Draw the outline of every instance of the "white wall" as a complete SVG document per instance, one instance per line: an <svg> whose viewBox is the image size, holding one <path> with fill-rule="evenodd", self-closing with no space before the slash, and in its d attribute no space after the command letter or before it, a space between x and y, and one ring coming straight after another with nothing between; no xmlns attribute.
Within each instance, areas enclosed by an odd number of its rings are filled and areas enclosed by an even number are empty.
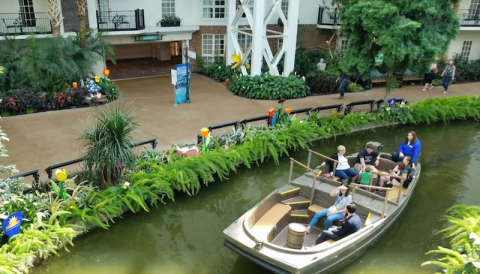
<svg viewBox="0 0 480 274"><path fill-rule="evenodd" d="M460 10L465 9L469 9L471 2L471 0L464 0L460 2L459 8Z"/></svg>
<svg viewBox="0 0 480 274"><path fill-rule="evenodd" d="M0 13L19 13L20 9L19 6L19 2L15 0L0 0ZM35 13L36 12L47 12L48 10L47 0L33 0L33 5Z"/></svg>
<svg viewBox="0 0 480 274"><path fill-rule="evenodd" d="M472 41L472 45L469 57L469 60L475 60L480 59L480 31L467 31L461 30L458 35L456 39L451 41L450 46L448 52L448 58L452 58L455 53L456 53L460 54L462 49L463 43L465 41Z"/></svg>
<svg viewBox="0 0 480 274"><path fill-rule="evenodd" d="M182 20L181 25L206 25L213 26L217 25L224 26L227 24L227 18L211 19L203 19L203 0L176 0L176 15L183 19ZM145 13L145 23L146 27L152 27L156 26L157 22L161 20L162 16L162 9L161 0L148 0L142 1L120 0L110 0L110 7L112 11L120 11L127 10L144 9ZM324 2L318 0L301 0L300 5L299 24L316 24L318 16L318 10L319 4ZM277 24L279 16L275 14L269 22L269 24ZM260 0L256 1L264 1L266 8L270 8L272 5L270 1ZM240 23L248 21L245 19L241 19ZM231 2L236 0L227 0ZM327 1L328 5L331 1Z"/></svg>

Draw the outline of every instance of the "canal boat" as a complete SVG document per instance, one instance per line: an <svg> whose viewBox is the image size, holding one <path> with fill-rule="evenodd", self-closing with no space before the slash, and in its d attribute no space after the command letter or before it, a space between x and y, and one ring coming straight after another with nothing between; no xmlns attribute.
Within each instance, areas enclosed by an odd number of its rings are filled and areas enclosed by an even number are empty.
<svg viewBox="0 0 480 274"><path fill-rule="evenodd" d="M224 245L252 261L275 273L331 273L357 257L380 238L384 232L390 229L407 205L413 193L420 175L421 167L419 163L415 167L413 179L407 188L402 187L404 178L397 177L402 185L389 188L376 186L375 179L371 179L369 185L350 184L351 195L356 206L356 214L362 219L362 228L357 232L337 241L329 240L318 245L313 246L316 239L321 233L324 226L324 219L311 228L311 233L305 234L303 229L313 217L315 213L334 204L336 198L329 195L335 188L341 185L339 178L333 177L329 178L323 177L318 173L328 173L329 169L328 165L310 168L311 156L317 156L334 161L334 171L337 163L332 159L309 149L308 161L306 165L291 158L288 184L274 191L235 221L223 231ZM373 142L368 142L374 144L375 148L380 154L380 160L378 176L387 175L386 171L391 170L397 165L391 159L391 155L381 152L381 144ZM292 174L294 166L298 165L306 172L299 177L292 180ZM355 164L357 153L346 157L351 167ZM387 194L382 196L376 194L373 190L383 190Z"/></svg>

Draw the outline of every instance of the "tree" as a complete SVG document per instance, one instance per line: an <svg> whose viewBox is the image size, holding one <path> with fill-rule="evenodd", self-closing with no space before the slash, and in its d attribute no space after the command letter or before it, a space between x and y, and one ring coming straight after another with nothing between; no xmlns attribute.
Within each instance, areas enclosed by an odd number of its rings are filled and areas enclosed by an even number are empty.
<svg viewBox="0 0 480 274"><path fill-rule="evenodd" d="M57 0L47 0L48 6L48 14L51 22L53 38L54 37L56 38L60 36L60 26L61 22L60 11L59 9Z"/></svg>
<svg viewBox="0 0 480 274"><path fill-rule="evenodd" d="M456 37L459 29L459 23L453 8L460 0L432 0L418 1L396 0L336 0L339 6L342 32L349 40L348 50L339 65L348 73L355 74L360 73L366 78L375 67L375 56L381 52L384 56L383 64L378 67L379 71L387 74L386 83L385 103L389 98L390 90L398 85L394 77L394 72L404 72L407 68L416 69L420 72L426 72L429 63L433 62L437 56L443 56L448 47L450 40Z"/></svg>
<svg viewBox="0 0 480 274"><path fill-rule="evenodd" d="M78 10L79 29L80 37L80 45L83 49L87 47L86 40L86 32L85 28L86 24L86 17L87 1L85 0L77 0L76 2Z"/></svg>

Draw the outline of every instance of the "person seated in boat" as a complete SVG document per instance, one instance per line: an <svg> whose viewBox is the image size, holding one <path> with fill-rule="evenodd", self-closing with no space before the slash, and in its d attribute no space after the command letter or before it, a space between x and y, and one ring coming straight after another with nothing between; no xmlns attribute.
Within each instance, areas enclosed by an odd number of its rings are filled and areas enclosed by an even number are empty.
<svg viewBox="0 0 480 274"><path fill-rule="evenodd" d="M411 181L408 181L408 174L414 172L413 169L414 169L412 161L412 158L409 156L405 156L402 162L403 162L404 166L399 174L404 180L403 187L408 187ZM383 196L385 196L383 191L381 190L375 191L376 194ZM392 182L393 185L397 185L400 186L400 182L396 181L397 182Z"/></svg>
<svg viewBox="0 0 480 274"><path fill-rule="evenodd" d="M357 214L355 214L356 209L356 205L350 202L346 207L347 216L341 227L332 227L329 229L325 229L319 236L315 242L315 246L321 243L330 239L339 240L352 234L356 232L360 229L362 225L361 220Z"/></svg>
<svg viewBox="0 0 480 274"><path fill-rule="evenodd" d="M370 183L370 180L373 174L371 172L375 170L373 169L377 170L374 167L369 165L369 166L366 167L365 170L359 173L360 180L360 184L367 185L371 184Z"/></svg>
<svg viewBox="0 0 480 274"><path fill-rule="evenodd" d="M343 145L341 145L337 147L337 153L335 153L331 156L329 157L339 162L338 163L334 175L340 177L344 185L348 182L348 178L352 176L352 182L357 182L358 172L351 168L348 163L348 159L344 156L346 149ZM334 162L327 159L321 165L322 168L325 164L329 164L329 168L330 168L329 172L333 172Z"/></svg>
<svg viewBox="0 0 480 274"><path fill-rule="evenodd" d="M354 164L354 169L358 172L365 171L366 166L371 166L376 169L371 171L375 171L378 166L380 163L380 156L378 152L374 151L374 147L373 145L369 143L366 147L367 148L363 149L358 153L355 165Z"/></svg>
<svg viewBox="0 0 480 274"><path fill-rule="evenodd" d="M331 226L333 221L337 221L343 219L345 216L346 209L346 205L352 202L352 197L350 194L349 188L345 185L341 185L333 190L329 195L333 197L337 197L336 201L335 201L334 205L327 209L322 210L317 212L312 219L306 229L306 233L310 233L311 227L316 224L319 219L323 217L327 217L326 219L325 226L324 230L328 230Z"/></svg>
<svg viewBox="0 0 480 274"><path fill-rule="evenodd" d="M390 176L381 176L380 178L379 185L382 187L386 186L389 187L394 186L392 185L399 186L400 186L400 182L397 179ZM404 161L399 161L393 170L389 170L389 172L390 174L400 176L402 171L405 166L406 165L402 162Z"/></svg>
<svg viewBox="0 0 480 274"><path fill-rule="evenodd" d="M416 134L414 131L410 131L403 142L400 146L397 152L392 155L392 161L396 162L401 161L402 161L405 156L410 156L412 159L412 165L414 169L416 163L417 163L419 156L421 152L421 143Z"/></svg>

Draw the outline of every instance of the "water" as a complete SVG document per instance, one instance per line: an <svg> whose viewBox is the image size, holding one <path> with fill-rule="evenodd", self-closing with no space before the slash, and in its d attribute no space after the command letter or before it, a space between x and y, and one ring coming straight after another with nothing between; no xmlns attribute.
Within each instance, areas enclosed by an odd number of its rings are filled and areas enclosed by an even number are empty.
<svg viewBox="0 0 480 274"><path fill-rule="evenodd" d="M218 274L269 273L258 266L223 246L222 231L229 225L268 194L287 183L289 160L284 156L278 166L271 161L251 169L241 168L230 176L229 180L219 181L203 187L197 196L177 195L176 202L162 205L148 213L127 214L108 230L97 229L74 241L75 247L70 247L70 253L65 252L33 270L33 274L56 273L85 273L92 274L109 273L128 274L159 273L209 273ZM315 143L313 149L329 155L335 151L337 145L342 144L346 146L348 154L359 150L367 141L374 140L384 143L384 151L392 152L409 130L415 130L422 142L422 173L410 203L392 229L383 235L378 243L337 273L433 273L433 269L419 267L421 263L435 257L423 255L429 250L441 245L446 246L447 242L436 234L446 224L442 219L445 210L456 204L478 205L479 188L474 185L480 176L480 123L469 121L444 125L385 128L340 137ZM292 157L306 163L307 152L290 153ZM313 159L312 164L320 165L320 159ZM303 170L295 169L297 177Z"/></svg>

